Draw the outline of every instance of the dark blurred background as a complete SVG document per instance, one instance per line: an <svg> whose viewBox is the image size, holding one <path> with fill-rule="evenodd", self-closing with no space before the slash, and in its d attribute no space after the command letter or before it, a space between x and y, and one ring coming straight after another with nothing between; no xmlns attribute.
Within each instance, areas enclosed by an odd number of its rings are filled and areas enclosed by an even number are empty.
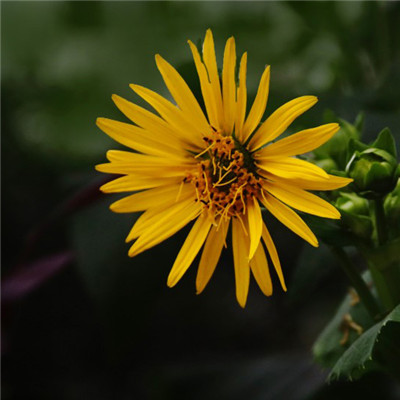
<svg viewBox="0 0 400 400"><path fill-rule="evenodd" d="M400 2L85 2L1 2L2 134L2 389L3 399L275 399L400 398L398 386L378 373L354 383L325 384L326 371L313 364L311 346L347 291L347 282L326 248L313 249L272 219L268 221L282 260L289 291L283 294L274 275L274 296L266 299L252 281L246 310L236 304L231 253L227 250L203 295L195 296L195 264L173 290L166 287L166 277L188 229L155 248L129 260L124 239L137 215L113 215L107 206L120 196L101 195L96 188L107 178L94 171L94 164L104 162L106 149L119 147L96 128L95 120L98 116L124 120L109 98L113 92L143 105L127 85L135 82L167 95L154 62L154 54L159 53L176 66L196 92L198 84L186 39L201 42L208 27L213 29L220 64L226 39L234 34L239 54L249 51L248 85L252 97L265 64L271 64L271 89L266 116L278 106L298 95L319 95L319 103L295 123L293 129L321 124L326 108L351 122L361 109L366 115L365 137L372 139L386 125L400 137Z"/></svg>

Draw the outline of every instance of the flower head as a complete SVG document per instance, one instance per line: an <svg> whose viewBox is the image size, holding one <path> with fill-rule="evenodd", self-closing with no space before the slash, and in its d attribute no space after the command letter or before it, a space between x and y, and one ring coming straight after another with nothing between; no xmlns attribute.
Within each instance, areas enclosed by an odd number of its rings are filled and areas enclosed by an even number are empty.
<svg viewBox="0 0 400 400"><path fill-rule="evenodd" d="M177 71L160 56L156 55L157 66L176 104L169 101L153 91L137 85L131 85L132 89L155 109L158 115L114 95L113 99L117 106L134 124L129 124L102 118L97 119L98 126L113 139L136 151L132 152L112 150L107 153L109 163L98 165L97 171L124 175L102 186L102 192L136 192L110 205L113 211L125 213L143 211L127 237L127 242L135 240L129 251L129 256L134 256L167 239L190 222L195 221L177 257L168 277L168 286L172 287L178 282L203 247L196 280L196 287L198 294L205 288L215 269L231 228L237 300L243 308L246 302L251 271L261 290L267 296L273 294L266 249L284 291L286 287L276 248L262 217L262 206L291 230L314 246L318 245L317 238L293 209L327 218L340 218L340 214L333 206L306 190L332 190L346 185L352 180L329 175L321 168L293 156L310 151L327 141L339 128L337 124L329 124L302 131L273 143L294 120L318 101L314 96L299 97L282 106L261 123L268 99L270 68L266 67L262 75L255 99L246 118L247 97L246 82L247 52L242 55L236 83L236 58L235 41L231 37L226 43L221 77L218 72L212 33L207 30L201 57L194 43L189 42L198 74L206 113L202 109L192 92Z"/></svg>

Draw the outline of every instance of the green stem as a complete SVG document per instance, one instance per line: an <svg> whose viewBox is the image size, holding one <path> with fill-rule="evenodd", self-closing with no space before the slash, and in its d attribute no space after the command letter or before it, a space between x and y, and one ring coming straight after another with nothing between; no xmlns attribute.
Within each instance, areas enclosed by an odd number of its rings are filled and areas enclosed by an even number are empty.
<svg viewBox="0 0 400 400"><path fill-rule="evenodd" d="M359 241L355 245L365 260L370 271L379 298L386 312L388 312L400 303L400 255L398 250L400 247L400 237L383 245L376 248L370 247Z"/></svg>
<svg viewBox="0 0 400 400"><path fill-rule="evenodd" d="M331 250L336 256L340 262L341 266L351 283L354 288L358 294L365 307L370 314L373 319L379 319L381 311L379 306L365 282L356 268L344 250L340 248L336 247L332 247Z"/></svg>
<svg viewBox="0 0 400 400"><path fill-rule="evenodd" d="M372 200L372 204L374 212L374 217L375 227L377 235L378 245L383 245L387 240L387 231L385 214L383 204L383 198L380 198Z"/></svg>
<svg viewBox="0 0 400 400"><path fill-rule="evenodd" d="M394 308L400 301L400 269L399 262L388 262L388 256L385 254L373 263L376 268L374 280L376 282L380 279L382 288L378 291L380 296L388 311ZM371 201L373 210L373 215L378 245L377 250L386 248L386 245L388 240L387 233L386 218L383 203L383 198L379 198Z"/></svg>

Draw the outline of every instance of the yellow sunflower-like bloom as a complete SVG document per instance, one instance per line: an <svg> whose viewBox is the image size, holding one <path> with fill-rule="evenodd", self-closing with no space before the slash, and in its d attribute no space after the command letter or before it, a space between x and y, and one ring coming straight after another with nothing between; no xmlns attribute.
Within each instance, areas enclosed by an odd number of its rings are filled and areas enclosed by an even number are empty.
<svg viewBox="0 0 400 400"><path fill-rule="evenodd" d="M134 124L129 124L102 118L97 119L97 125L112 138L136 152L110 150L107 154L109 163L96 166L100 172L125 175L101 186L103 192L136 192L110 205L112 211L123 213L144 211L128 235L126 242L135 241L128 253L132 257L167 239L190 222L195 220L169 274L167 283L171 288L179 281L203 246L196 281L197 294L202 292L214 272L231 226L237 301L244 308L247 298L251 271L261 290L267 296L272 295L272 284L265 250L266 248L284 291L286 287L276 248L268 230L263 221L260 204L291 230L314 246L319 245L316 237L293 208L302 212L333 219L340 218L340 214L333 206L306 190L330 190L346 186L351 180L330 175L320 168L294 156L313 150L328 140L340 127L334 123L304 130L273 143L294 120L318 101L314 96L299 97L281 106L260 124L266 107L269 89L270 67L266 67L262 75L255 99L246 118L247 97L246 80L247 52L242 55L236 83L236 54L234 37L227 40L224 53L222 77L218 72L212 32L207 30L201 56L193 42L189 43L199 77L206 115L188 86L176 70L160 56L156 54L156 64L176 105L149 89L131 84L132 89L155 109L157 115L116 95L112 97L116 105Z"/></svg>

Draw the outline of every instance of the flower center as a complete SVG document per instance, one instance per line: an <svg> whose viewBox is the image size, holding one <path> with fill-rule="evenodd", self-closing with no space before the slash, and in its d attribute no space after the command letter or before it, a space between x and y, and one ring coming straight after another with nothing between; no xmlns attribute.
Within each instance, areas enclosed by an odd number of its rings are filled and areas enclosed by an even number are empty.
<svg viewBox="0 0 400 400"><path fill-rule="evenodd" d="M233 216L239 216L246 213L246 205L251 197L256 196L260 193L261 187L261 179L257 176L251 155L229 136L224 136L218 132L214 132L209 136L205 136L203 139L208 146L204 151L196 156L200 161L198 165L198 169L197 174L189 175L185 178L185 182L191 182L195 187L197 197L197 201L203 203L204 208L212 212L214 217L221 215L222 217L229 218Z"/></svg>

